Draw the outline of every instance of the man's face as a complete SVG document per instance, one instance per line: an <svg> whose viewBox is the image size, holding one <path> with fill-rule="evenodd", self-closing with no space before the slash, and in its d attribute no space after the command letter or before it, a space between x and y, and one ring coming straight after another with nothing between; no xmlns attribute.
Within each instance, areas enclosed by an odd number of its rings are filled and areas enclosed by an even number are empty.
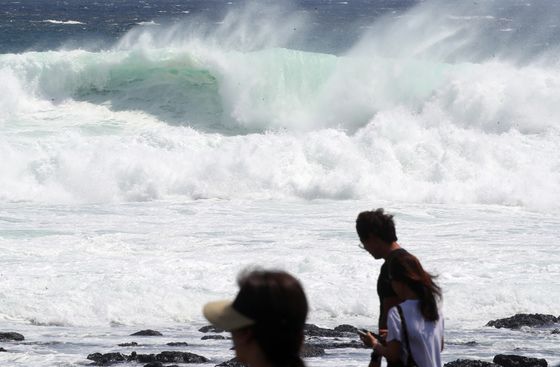
<svg viewBox="0 0 560 367"><path fill-rule="evenodd" d="M365 240L361 240L363 246L365 250L371 254L375 259L383 258L387 247L387 244L377 237L378 236L371 235Z"/></svg>

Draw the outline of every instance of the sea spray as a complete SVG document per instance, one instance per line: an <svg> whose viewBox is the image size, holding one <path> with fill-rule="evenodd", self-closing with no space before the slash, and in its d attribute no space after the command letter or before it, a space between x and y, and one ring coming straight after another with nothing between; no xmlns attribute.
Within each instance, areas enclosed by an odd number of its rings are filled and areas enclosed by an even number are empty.
<svg viewBox="0 0 560 367"><path fill-rule="evenodd" d="M98 52L75 50L0 55L0 71L10 93L1 96L3 133L1 148L9 163L3 167L0 196L5 200L88 202L150 201L178 197L190 199L221 198L389 199L408 202L522 205L535 209L558 208L560 199L555 188L560 182L558 157L560 74L551 62L555 48L528 63L528 57L508 59L506 49L494 58L474 53L474 40L489 46L496 40L483 37L478 28L465 25L495 21L493 6L455 10L443 7L447 15L433 20L437 5L431 2L417 6L399 17L381 17L344 56L281 48L301 19L288 12L271 11L262 15L275 21L258 23L259 37L248 37L248 19L263 10L256 6L230 13L216 28L182 25L133 30L111 49ZM394 190L385 190L388 180Z"/></svg>

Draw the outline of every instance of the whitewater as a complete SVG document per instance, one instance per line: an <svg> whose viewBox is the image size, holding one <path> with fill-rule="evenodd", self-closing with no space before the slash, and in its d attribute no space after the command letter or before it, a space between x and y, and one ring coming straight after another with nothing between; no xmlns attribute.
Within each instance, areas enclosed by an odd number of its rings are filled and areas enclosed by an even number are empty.
<svg viewBox="0 0 560 367"><path fill-rule="evenodd" d="M188 341L193 352L213 357L217 364L232 357L227 341L201 342L198 329L205 324L200 309L206 301L235 295L235 275L245 267L257 265L288 270L302 280L311 304L310 322L327 328L346 323L374 329L378 310L375 283L380 265L359 248L353 222L360 211L382 207L395 215L400 243L420 258L427 269L436 274L443 289L446 336L445 362L466 358L489 360L498 352L546 358L551 366L560 363L560 336L547 329L516 331L483 327L488 321L521 313L560 314L560 250L558 246L560 223L560 82L558 29L547 3L488 2L477 7L429 1L384 14L360 29L360 37L342 50L314 49L312 33L313 13L254 3L229 9L217 23L201 19L171 23L149 19L126 32L108 47L63 47L0 53L0 289L0 330L22 332L27 342L3 346L11 353L0 353L0 364L8 366L73 366L87 364L87 353L116 351L134 330L151 328L163 331L166 341ZM365 350L347 350L307 361L309 366L361 366L369 360ZM67 19L45 17L44 26L77 27L90 23L73 13ZM162 348L147 341L139 350Z"/></svg>

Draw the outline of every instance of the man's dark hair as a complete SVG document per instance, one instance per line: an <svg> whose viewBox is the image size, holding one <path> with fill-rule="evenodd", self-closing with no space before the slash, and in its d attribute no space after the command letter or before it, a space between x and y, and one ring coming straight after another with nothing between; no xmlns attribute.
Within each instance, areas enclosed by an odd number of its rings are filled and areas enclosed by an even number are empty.
<svg viewBox="0 0 560 367"><path fill-rule="evenodd" d="M372 234L388 244L394 243L397 239L393 217L393 215L385 214L383 208L379 208L373 211L364 211L359 214L356 220L356 230L361 241L366 241Z"/></svg>

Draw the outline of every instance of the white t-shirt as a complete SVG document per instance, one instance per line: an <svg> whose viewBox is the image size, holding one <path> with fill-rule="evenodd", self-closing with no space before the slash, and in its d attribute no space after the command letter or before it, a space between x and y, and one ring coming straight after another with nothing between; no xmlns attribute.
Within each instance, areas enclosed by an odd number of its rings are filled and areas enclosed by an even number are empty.
<svg viewBox="0 0 560 367"><path fill-rule="evenodd" d="M439 312L439 319L436 321L429 321L425 320L421 313L419 305L419 300L407 300L400 304L407 326L408 336L413 358L419 367L438 367L442 366L440 357L443 339L444 324L441 309ZM408 357L408 353L402 330L402 325L399 313L397 307L393 307L389 310L387 319L388 330L387 341L398 340L401 344L401 359L405 364Z"/></svg>

